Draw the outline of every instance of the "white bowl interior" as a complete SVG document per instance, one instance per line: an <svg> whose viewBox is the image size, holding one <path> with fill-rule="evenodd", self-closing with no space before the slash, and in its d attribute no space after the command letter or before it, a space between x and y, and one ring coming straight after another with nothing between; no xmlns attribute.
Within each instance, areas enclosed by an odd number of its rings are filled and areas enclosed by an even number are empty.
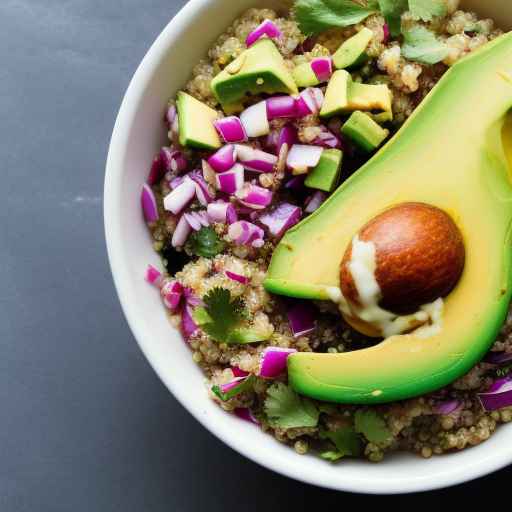
<svg viewBox="0 0 512 512"><path fill-rule="evenodd" d="M462 482L490 472L512 462L512 427L503 427L486 443L460 453L424 460L415 456L402 454L389 457L383 463L375 465L359 460L348 460L334 467L313 456L300 456L256 428L225 413L207 398L203 376L192 360L190 350L169 323L158 294L142 279L147 263L160 265L157 255L153 252L148 234L140 212L139 201L141 187L146 177L152 157L166 139L161 120L166 102L187 80L194 64L198 62L215 39L239 13L251 6L276 6L276 1L232 0L192 0L164 31L148 53L136 74L125 97L115 128L108 159L105 194L105 220L110 259L116 285L127 319L143 351L163 381L182 404L207 428L232 447L260 464L291 477L321 486L357 492L382 493L409 492L436 488ZM512 26L512 4L507 0L467 0L464 5L499 20L503 27Z"/></svg>

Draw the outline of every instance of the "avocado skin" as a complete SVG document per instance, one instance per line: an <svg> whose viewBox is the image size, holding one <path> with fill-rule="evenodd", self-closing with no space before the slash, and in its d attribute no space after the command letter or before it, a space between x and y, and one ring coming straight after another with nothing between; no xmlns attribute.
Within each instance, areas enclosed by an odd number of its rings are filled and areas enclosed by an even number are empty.
<svg viewBox="0 0 512 512"><path fill-rule="evenodd" d="M211 89L215 96L222 105L240 104L248 94L258 95L263 93L272 94L281 92L293 95L298 94L298 88L280 53L273 42L269 39L262 39L245 51L214 78L211 84Z"/></svg>
<svg viewBox="0 0 512 512"><path fill-rule="evenodd" d="M467 255L466 267L458 285L446 299L441 333L421 339L413 334L392 337L369 349L339 354L297 353L288 358L289 383L297 392L316 399L339 403L376 404L411 398L440 389L468 372L490 349L507 315L512 293L511 273L512 263L512 123L507 115L512 105L512 75L508 72L512 50L512 33L504 35L462 60L450 69L394 137L372 159L341 186L321 208L287 233L274 253L265 286L270 291L294 297L325 300L339 284L338 275L341 258L352 238L364 224L387 208L408 201L419 201L439 207L449 213L463 234Z"/></svg>

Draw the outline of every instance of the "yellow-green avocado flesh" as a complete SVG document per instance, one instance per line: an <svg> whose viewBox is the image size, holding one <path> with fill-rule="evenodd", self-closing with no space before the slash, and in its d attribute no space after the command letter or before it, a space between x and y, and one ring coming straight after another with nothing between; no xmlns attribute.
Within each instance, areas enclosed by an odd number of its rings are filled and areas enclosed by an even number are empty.
<svg viewBox="0 0 512 512"><path fill-rule="evenodd" d="M441 333L422 340L413 334L392 336L373 348L339 354L299 353L288 357L289 382L297 392L317 399L341 403L372 404L404 399L430 392L445 386L469 371L486 353L494 341L505 319L511 296L512 146L512 122L507 114L512 106L512 32L495 40L458 63L449 70L392 140L355 174L316 212L287 233L274 252L265 285L268 291L289 296L311 299L329 299L329 287L339 287L339 269L340 261L351 239L365 223L387 208L404 202L415 201L434 205L449 213L463 233L467 259L463 275L456 289L446 298Z"/></svg>

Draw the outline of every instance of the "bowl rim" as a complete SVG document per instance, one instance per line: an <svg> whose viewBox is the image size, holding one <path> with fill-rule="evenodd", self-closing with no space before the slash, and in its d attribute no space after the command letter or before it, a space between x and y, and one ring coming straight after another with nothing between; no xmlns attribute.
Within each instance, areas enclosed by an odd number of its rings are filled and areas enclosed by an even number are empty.
<svg viewBox="0 0 512 512"><path fill-rule="evenodd" d="M166 26L148 50L133 76L124 96L117 116L108 151L104 188L104 226L109 263L115 286L125 318L141 350L160 379L182 406L202 425L219 439L237 452L263 467L296 480L328 489L366 494L392 494L409 493L434 490L460 484L483 476L508 466L512 461L512 452L501 450L480 458L477 463L460 467L454 471L439 472L426 478L401 479L390 485L389 481L371 481L371 477L363 479L344 475L344 480L322 481L318 475L305 475L299 467L274 460L268 460L265 453L250 449L242 436L228 436L201 412L201 407L189 400L179 391L165 371L162 362L152 355L143 341L146 331L138 320L135 308L128 298L128 282L131 275L122 252L122 237L119 216L116 206L119 202L123 150L128 141L128 130L124 127L131 126L136 114L137 107L145 89L159 64L173 42L177 41L202 10L207 10L217 0L190 0L184 6Z"/></svg>

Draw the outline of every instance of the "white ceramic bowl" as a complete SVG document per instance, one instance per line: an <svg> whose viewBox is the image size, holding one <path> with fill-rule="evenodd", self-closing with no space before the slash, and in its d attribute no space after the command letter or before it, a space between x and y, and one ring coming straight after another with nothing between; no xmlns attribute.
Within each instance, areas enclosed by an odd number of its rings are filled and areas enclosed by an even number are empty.
<svg viewBox="0 0 512 512"><path fill-rule="evenodd" d="M268 468L301 481L333 489L365 493L399 493L428 490L458 484L502 468L512 462L512 426L503 427L487 442L463 452L425 460L409 454L395 455L376 465L360 460L347 460L338 465L331 465L313 456L299 456L294 450L280 444L254 426L225 413L208 398L202 373L192 361L190 352L178 332L171 327L158 294L142 279L147 263L160 264L157 255L153 252L149 236L140 211L139 197L152 157L166 139L161 120L166 102L187 80L194 64L202 57L218 35L245 9L254 6L276 6L276 1L236 0L191 0L167 26L148 52L134 76L123 101L114 129L107 164L104 201L106 234L111 267L120 300L129 324L142 350L166 386L191 414L220 439L245 456ZM495 18L505 27L512 27L512 4L507 0L467 0L463 5Z"/></svg>

